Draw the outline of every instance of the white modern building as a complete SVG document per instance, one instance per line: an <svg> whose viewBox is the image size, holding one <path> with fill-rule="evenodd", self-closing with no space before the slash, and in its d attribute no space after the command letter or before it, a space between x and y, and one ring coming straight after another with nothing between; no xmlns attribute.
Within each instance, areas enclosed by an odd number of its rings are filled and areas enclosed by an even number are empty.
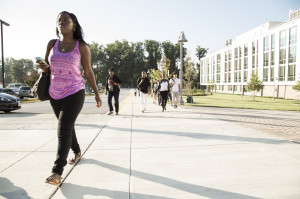
<svg viewBox="0 0 300 199"><path fill-rule="evenodd" d="M247 91L247 84L249 81L252 73L257 72L260 80L263 80L264 88L256 95L261 96L279 97L293 99L300 99L300 93L292 89L292 88L300 78L300 50L296 48L300 40L300 10L290 10L288 20L283 22L268 22L245 33L236 37L234 40L230 39L226 41L225 47L219 50L210 53L200 60L200 82L201 86L216 85L214 89L215 92L235 94L243 94L248 95L253 94Z"/></svg>

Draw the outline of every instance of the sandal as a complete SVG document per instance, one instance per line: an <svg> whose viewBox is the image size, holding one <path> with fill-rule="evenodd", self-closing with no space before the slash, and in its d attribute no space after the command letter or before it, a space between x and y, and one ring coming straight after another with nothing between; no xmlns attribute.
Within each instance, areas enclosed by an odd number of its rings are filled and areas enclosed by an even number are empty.
<svg viewBox="0 0 300 199"><path fill-rule="evenodd" d="M70 159L68 163L72 165L75 164L80 160L81 156L81 152L77 153L79 154L75 154L75 157L71 159Z"/></svg>
<svg viewBox="0 0 300 199"><path fill-rule="evenodd" d="M54 184L52 185L57 185L61 183L61 181L62 177L58 174L56 173L54 173L46 179L45 183Z"/></svg>

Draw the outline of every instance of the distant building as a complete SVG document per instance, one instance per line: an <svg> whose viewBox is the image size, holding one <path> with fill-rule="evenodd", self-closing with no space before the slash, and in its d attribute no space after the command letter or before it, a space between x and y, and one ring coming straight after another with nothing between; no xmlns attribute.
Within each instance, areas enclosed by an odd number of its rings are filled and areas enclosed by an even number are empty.
<svg viewBox="0 0 300 199"><path fill-rule="evenodd" d="M292 89L292 88L300 78L300 49L297 50L297 44L300 40L300 9L298 10L291 10L289 13L289 20L282 22L267 22L241 35L237 36L235 40L227 40L224 48L210 53L205 57L200 60L200 83L202 88L212 84L216 85L214 91L219 93L242 94L248 95L253 94L247 91L247 84L249 81L252 73L257 71L259 78L263 81L264 87L257 95L260 96L271 96L293 99L300 99L300 93Z"/></svg>

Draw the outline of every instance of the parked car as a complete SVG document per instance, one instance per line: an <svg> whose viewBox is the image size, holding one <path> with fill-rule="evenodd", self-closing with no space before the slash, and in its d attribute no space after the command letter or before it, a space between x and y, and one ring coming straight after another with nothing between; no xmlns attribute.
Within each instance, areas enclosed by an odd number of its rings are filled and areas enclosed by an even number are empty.
<svg viewBox="0 0 300 199"><path fill-rule="evenodd" d="M7 88L0 88L0 93L4 93L12 95L13 95L17 94L11 89Z"/></svg>
<svg viewBox="0 0 300 199"><path fill-rule="evenodd" d="M4 93L0 93L0 111L4 111L6 113L11 112L9 111L17 110L21 108L21 102L18 97Z"/></svg>
<svg viewBox="0 0 300 199"><path fill-rule="evenodd" d="M85 88L85 94L90 94L91 92L92 91L88 88Z"/></svg>
<svg viewBox="0 0 300 199"><path fill-rule="evenodd" d="M19 89L17 88L11 88L12 91L13 89L14 95L17 95L17 97L19 93Z"/></svg>
<svg viewBox="0 0 300 199"><path fill-rule="evenodd" d="M7 88L14 89L18 89L22 86L27 86L21 83L9 83L7 86Z"/></svg>
<svg viewBox="0 0 300 199"><path fill-rule="evenodd" d="M19 93L20 94L18 94L21 100L22 99L25 97L28 97L33 98L34 96L34 95L31 88L27 86L22 86L21 88L20 86Z"/></svg>

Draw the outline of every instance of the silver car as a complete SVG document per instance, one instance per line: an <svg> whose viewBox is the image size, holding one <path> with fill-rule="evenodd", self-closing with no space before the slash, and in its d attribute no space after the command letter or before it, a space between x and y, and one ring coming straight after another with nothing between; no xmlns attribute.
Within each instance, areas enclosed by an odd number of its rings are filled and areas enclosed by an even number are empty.
<svg viewBox="0 0 300 199"><path fill-rule="evenodd" d="M22 86L21 88L20 86L19 93L20 94L18 94L21 100L22 99L25 97L28 97L33 98L34 96L34 95L31 88L27 86Z"/></svg>

